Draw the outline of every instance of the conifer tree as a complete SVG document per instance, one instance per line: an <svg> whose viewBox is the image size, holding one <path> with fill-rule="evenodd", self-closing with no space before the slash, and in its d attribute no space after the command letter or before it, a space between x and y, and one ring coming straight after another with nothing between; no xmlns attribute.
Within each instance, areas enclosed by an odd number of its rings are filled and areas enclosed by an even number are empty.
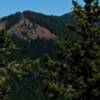
<svg viewBox="0 0 100 100"><path fill-rule="evenodd" d="M41 73L41 76L43 80L44 88L44 92L46 96L47 100L60 100L57 98L61 98L61 100L99 100L100 98L100 84L99 86L100 80L100 35L100 9L98 0L84 0L85 4L84 8L83 6L82 8L77 2L73 0L74 9L73 14L75 16L77 23L77 28L75 28L72 26L68 26L68 29L73 32L80 35L80 40L77 40L73 43L69 43L65 40L63 41L57 42L58 48L58 60L52 60L48 55L46 59L48 59L44 64L45 67Z"/></svg>
<svg viewBox="0 0 100 100"><path fill-rule="evenodd" d="M0 99L3 100L8 100L8 96L7 98L8 92L8 84L7 80L9 75L8 74L8 66L11 62L11 60L10 62L8 58L10 58L9 55L11 54L11 50L15 49L15 45L12 41L11 39L11 35L4 29L2 30L0 30Z"/></svg>
<svg viewBox="0 0 100 100"><path fill-rule="evenodd" d="M0 30L0 99L5 100L4 97L6 97L6 90L5 83L7 71L6 69L7 65L7 61L6 56L7 50L9 47L7 41L8 43L8 35L7 37L8 33L7 34L5 30Z"/></svg>

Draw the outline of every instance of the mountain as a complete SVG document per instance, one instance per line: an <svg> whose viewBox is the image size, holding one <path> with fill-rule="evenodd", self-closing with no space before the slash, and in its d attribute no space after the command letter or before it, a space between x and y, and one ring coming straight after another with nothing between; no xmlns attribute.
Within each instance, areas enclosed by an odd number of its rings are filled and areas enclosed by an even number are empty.
<svg viewBox="0 0 100 100"><path fill-rule="evenodd" d="M42 33L40 32L41 35L41 36L39 36L40 38L43 34L45 30L46 32L44 33L47 33L49 34L48 36L53 33L53 34L58 36L62 36L66 34L66 38L67 36L69 39L70 35L67 31L66 24L72 23L73 24L75 22L73 17L72 17L71 13L65 14L62 16L50 16L34 12L30 11L23 11L25 12L20 13L22 12L18 12L14 14L7 16L3 18L1 18L0 23L0 28L5 27L6 29L7 30L11 32L11 34L14 30L15 35L17 32L17 35L22 32L23 34L22 30L24 30L25 33L25 31L28 33L33 33L31 34L35 33L32 31L39 30L37 29L38 27L41 32L42 29L43 32ZM20 26L20 30L19 28ZM51 35L50 37L52 37ZM25 29L26 27L26 30ZM46 35L48 34L45 34ZM34 38L34 35L33 36Z"/></svg>
<svg viewBox="0 0 100 100"><path fill-rule="evenodd" d="M68 32L66 26L67 24L72 23L73 26L75 24L75 20L71 13L65 14L61 16L50 16L39 13L34 12L30 11L25 11L23 12L18 12L14 14L7 16L4 17L0 19L0 30L2 29L6 29L8 32L12 34L12 39L19 48L21 48L20 51L13 51L13 58L18 59L20 59L20 57L38 57L47 52L48 53L52 56L53 54L53 56L57 53L53 52L55 51L55 47L53 42L52 42L55 38L59 37L68 38L66 39L71 39L75 38L75 34L71 33ZM19 55L19 57L16 56Z"/></svg>
<svg viewBox="0 0 100 100"><path fill-rule="evenodd" d="M9 29L8 28L8 32L14 34L19 37L22 38L26 39L29 38L34 39L39 38L43 38L48 39L55 38L56 37L54 33L51 32L46 28L45 27L38 24L34 24L33 26L33 23L31 21L26 18L22 17L20 21L14 25Z"/></svg>

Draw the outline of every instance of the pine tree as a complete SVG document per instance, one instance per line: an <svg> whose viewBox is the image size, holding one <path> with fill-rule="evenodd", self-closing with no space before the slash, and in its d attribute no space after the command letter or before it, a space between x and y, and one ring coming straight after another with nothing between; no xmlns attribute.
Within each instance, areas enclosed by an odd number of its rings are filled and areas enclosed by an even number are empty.
<svg viewBox="0 0 100 100"><path fill-rule="evenodd" d="M80 35L80 40L77 40L73 43L69 43L65 40L63 41L57 42L58 48L58 60L53 60L49 57L45 58L48 59L44 64L45 67L42 72L41 75L43 81L44 87L44 92L47 97L47 100L59 100L58 98L62 98L61 100L99 100L100 98L100 84L99 86L100 80L100 35L100 9L98 0L84 0L85 4L84 8L83 6L82 8L77 2L73 0L74 9L73 14L75 17L77 21L77 28L72 27L74 26L68 26L69 30L75 32L75 33Z"/></svg>
<svg viewBox="0 0 100 100"><path fill-rule="evenodd" d="M6 56L6 52L8 51L6 51L9 47L7 44L8 40L7 42L8 36L6 35L8 35L5 30L0 30L0 99L4 100L4 98L6 95L6 90L5 83L7 71L6 69L7 65L7 63L6 60L7 62Z"/></svg>
<svg viewBox="0 0 100 100"><path fill-rule="evenodd" d="M13 43L11 39L11 36L6 30L2 29L4 30L0 30L0 99L3 100L7 100L8 85L7 83L8 73L8 66L10 62L8 59L9 57L10 52L11 54L11 50L15 49L15 44Z"/></svg>

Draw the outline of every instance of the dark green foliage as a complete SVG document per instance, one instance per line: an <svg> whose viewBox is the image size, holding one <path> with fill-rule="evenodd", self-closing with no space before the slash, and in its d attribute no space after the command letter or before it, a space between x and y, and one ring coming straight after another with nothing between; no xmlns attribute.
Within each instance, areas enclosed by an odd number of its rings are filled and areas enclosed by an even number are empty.
<svg viewBox="0 0 100 100"><path fill-rule="evenodd" d="M6 31L1 31L0 34L0 38L1 38L5 41L2 43L2 47L0 49L0 100L31 100L45 100L43 95L41 91L41 85L39 80L39 76L40 64L38 59L36 60L28 58L28 56L24 58L21 58L21 56L18 62L17 58L14 58L12 50L13 51L15 51L19 49L17 44L15 45L11 38ZM14 55L18 56L17 54Z"/></svg>
<svg viewBox="0 0 100 100"><path fill-rule="evenodd" d="M100 21L100 13L97 12L96 16L95 14L94 5L90 4L93 2L91 1L89 5L89 6L91 9L93 14L91 16L90 10L88 11L86 10L86 6L88 5L87 1L84 9L80 7L77 2L73 1L74 7L74 11L73 13L77 21L77 28L75 29L74 30L73 26L68 27L71 31L76 30L74 31L81 35L81 40L77 40L73 43L65 41L67 40L57 42L58 48L58 60L54 60L47 56L45 57L46 61L44 61L44 68L41 72L41 76L44 86L43 90L46 96L47 100L58 100L59 97L65 97L60 100L99 100L100 98L100 84L99 86L100 80L100 36L100 27L97 22ZM95 9L99 9L98 5ZM95 18L97 20L94 20L94 16ZM97 0L93 0L95 1Z"/></svg>
<svg viewBox="0 0 100 100"><path fill-rule="evenodd" d="M45 54L43 53L47 53L46 52L53 57L56 57L56 47L54 43L54 40L51 39L51 40L42 39L38 38L34 40L32 39L25 40L17 37L16 37L14 34L11 38L13 42L14 43L15 43L17 48L13 50L12 51L11 49L12 53L8 55L8 60L10 57L10 60L18 60L29 57L30 58L35 59L39 58Z"/></svg>
<svg viewBox="0 0 100 100"><path fill-rule="evenodd" d="M5 30L1 30L0 33L0 99L2 99L5 97L6 98L6 93L7 91L6 90L5 81L7 77L6 78L7 72L6 68L7 66L7 61L6 56L9 49L10 48L8 44L9 44L8 36L9 38L8 33L5 32ZM6 43L7 41L7 45ZM4 99L4 100L5 100L5 99Z"/></svg>
<svg viewBox="0 0 100 100"><path fill-rule="evenodd" d="M27 99L32 100L44 100L43 97L42 93L41 92L41 86L39 82L39 77L38 79L39 73L38 75L39 71L39 64L37 59L36 61L29 59L24 59L18 62L11 62L8 68L8 79L6 80L8 88L8 100L29 100Z"/></svg>

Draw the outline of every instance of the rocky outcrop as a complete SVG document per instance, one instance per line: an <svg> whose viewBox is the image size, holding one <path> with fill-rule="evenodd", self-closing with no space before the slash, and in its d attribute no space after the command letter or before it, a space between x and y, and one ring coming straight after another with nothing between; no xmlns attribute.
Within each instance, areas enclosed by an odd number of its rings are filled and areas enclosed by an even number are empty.
<svg viewBox="0 0 100 100"><path fill-rule="evenodd" d="M10 33L15 35L21 38L27 39L28 38L34 39L39 38L52 39L56 37L56 35L48 30L48 29L40 25L36 24L32 25L34 24L32 23L27 19L23 17L22 18L19 23L18 23L9 29L8 32L10 32Z"/></svg>

